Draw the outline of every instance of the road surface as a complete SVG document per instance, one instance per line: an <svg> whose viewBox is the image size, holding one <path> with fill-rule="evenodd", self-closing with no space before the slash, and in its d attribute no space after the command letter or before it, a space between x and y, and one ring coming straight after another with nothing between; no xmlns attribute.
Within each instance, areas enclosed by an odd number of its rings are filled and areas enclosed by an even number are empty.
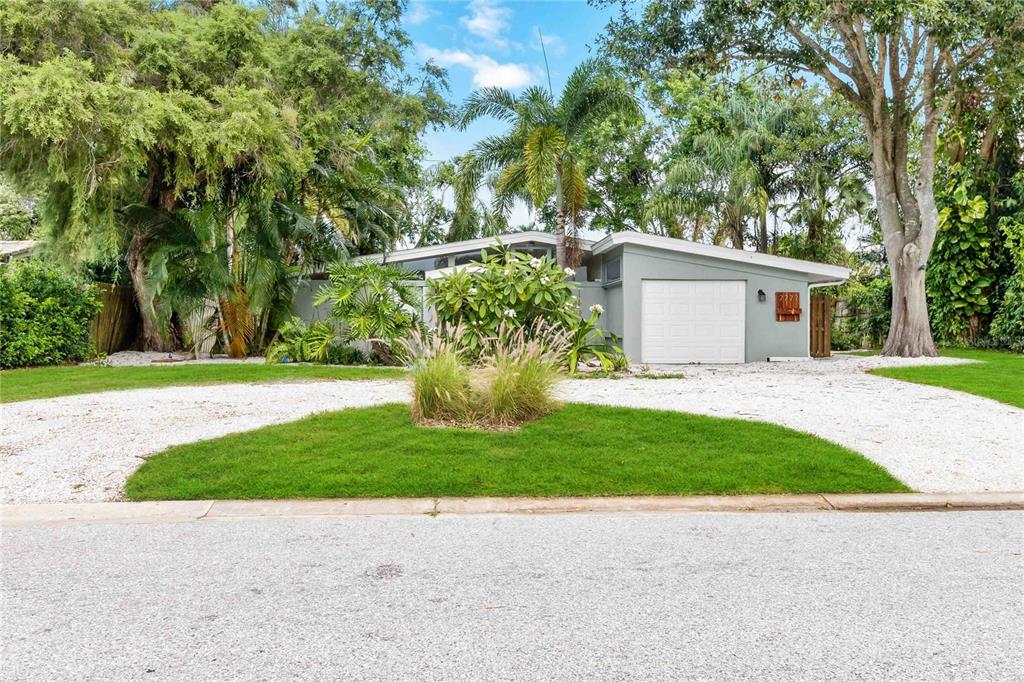
<svg viewBox="0 0 1024 682"><path fill-rule="evenodd" d="M731 513L510 515L207 520L176 524L72 526L2 530L2 680L425 679L852 679L1020 679L1024 664L1024 512L856 513Z"/></svg>

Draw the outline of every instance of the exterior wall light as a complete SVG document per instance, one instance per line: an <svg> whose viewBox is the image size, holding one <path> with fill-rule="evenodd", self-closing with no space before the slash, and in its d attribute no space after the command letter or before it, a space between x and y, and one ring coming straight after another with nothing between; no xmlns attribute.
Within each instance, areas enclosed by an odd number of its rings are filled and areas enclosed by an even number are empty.
<svg viewBox="0 0 1024 682"><path fill-rule="evenodd" d="M766 294L764 290L763 289L759 289L757 293L758 301L762 303L766 301Z"/></svg>

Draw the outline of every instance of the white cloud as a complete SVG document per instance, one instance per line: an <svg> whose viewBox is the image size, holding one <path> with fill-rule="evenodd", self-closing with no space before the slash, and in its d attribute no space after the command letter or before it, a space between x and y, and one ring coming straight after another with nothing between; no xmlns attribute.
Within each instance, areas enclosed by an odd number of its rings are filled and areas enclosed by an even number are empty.
<svg viewBox="0 0 1024 682"><path fill-rule="evenodd" d="M532 29L533 37L530 44L533 49L539 51L541 50L541 40L536 36L541 35L543 42L543 46L546 50L549 56L553 56L560 57L565 55L567 51L567 46L561 37L557 35L546 35L539 32L537 26Z"/></svg>
<svg viewBox="0 0 1024 682"><path fill-rule="evenodd" d="M424 59L432 60L442 67L461 66L473 72L473 82L476 87L501 87L511 89L520 88L535 82L535 73L524 64L498 62L490 56L454 49L439 49L425 45L419 45L419 51Z"/></svg>
<svg viewBox="0 0 1024 682"><path fill-rule="evenodd" d="M408 11L404 18L405 23L412 25L418 25L437 15L437 11L430 8L425 1L411 3Z"/></svg>
<svg viewBox="0 0 1024 682"><path fill-rule="evenodd" d="M459 18L460 24L471 33L492 42L496 46L504 48L509 44L501 35L510 28L511 9L501 6L494 0L471 0L467 7L470 13Z"/></svg>

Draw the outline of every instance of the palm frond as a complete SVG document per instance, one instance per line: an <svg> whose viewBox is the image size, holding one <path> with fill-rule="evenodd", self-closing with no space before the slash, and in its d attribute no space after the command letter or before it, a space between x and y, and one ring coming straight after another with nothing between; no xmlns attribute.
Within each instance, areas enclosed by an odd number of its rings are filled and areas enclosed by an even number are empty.
<svg viewBox="0 0 1024 682"><path fill-rule="evenodd" d="M475 91L470 94L458 115L458 124L461 129L465 129L468 125L479 118L488 116L511 122L516 117L516 98L514 94L504 88L496 87L487 87Z"/></svg>

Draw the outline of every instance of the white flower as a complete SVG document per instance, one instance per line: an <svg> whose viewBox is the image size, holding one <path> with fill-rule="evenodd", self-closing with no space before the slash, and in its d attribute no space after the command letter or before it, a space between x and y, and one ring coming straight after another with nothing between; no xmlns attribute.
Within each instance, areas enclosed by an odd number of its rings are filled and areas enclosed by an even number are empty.
<svg viewBox="0 0 1024 682"><path fill-rule="evenodd" d="M567 276L571 277L575 275L575 271L571 268L568 267L564 268L564 272Z"/></svg>
<svg viewBox="0 0 1024 682"><path fill-rule="evenodd" d="M600 304L594 304L589 307L589 312L597 312L599 315L604 313L603 305L602 307Z"/></svg>
<svg viewBox="0 0 1024 682"><path fill-rule="evenodd" d="M470 287L468 291L469 294L471 295L475 295L477 292L478 291L476 287Z"/></svg>
<svg viewBox="0 0 1024 682"><path fill-rule="evenodd" d="M516 318L517 316L516 311L512 309L506 309L503 314L507 317L512 318Z"/></svg>
<svg viewBox="0 0 1024 682"><path fill-rule="evenodd" d="M531 267L535 268L539 267L542 263L540 259L535 257L529 263Z"/></svg>
<svg viewBox="0 0 1024 682"><path fill-rule="evenodd" d="M546 284L549 282L549 278L546 276L542 276L540 279L541 284Z"/></svg>

